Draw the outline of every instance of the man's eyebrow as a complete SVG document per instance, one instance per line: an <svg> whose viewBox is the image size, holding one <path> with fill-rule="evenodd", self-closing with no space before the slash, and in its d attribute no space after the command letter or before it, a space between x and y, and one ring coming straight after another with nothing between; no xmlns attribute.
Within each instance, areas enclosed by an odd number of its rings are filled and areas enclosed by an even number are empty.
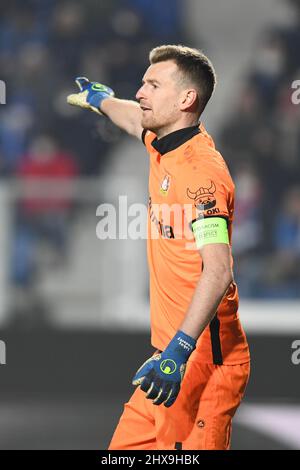
<svg viewBox="0 0 300 470"><path fill-rule="evenodd" d="M158 80L154 79L142 79L142 83L145 84L147 82L152 84L157 83L155 84L160 84L160 82Z"/></svg>

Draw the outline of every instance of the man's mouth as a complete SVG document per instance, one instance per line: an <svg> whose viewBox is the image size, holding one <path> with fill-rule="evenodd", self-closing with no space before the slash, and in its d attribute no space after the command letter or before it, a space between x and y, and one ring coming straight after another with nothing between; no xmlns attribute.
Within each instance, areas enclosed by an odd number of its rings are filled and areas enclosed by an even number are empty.
<svg viewBox="0 0 300 470"><path fill-rule="evenodd" d="M148 107L141 105L140 104L140 108L141 108L143 112L146 111L150 111L152 110Z"/></svg>

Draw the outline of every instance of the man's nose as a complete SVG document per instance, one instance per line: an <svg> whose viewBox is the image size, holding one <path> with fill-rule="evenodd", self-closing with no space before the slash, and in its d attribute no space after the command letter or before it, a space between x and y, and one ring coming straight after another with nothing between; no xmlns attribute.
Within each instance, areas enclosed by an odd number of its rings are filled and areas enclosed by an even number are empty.
<svg viewBox="0 0 300 470"><path fill-rule="evenodd" d="M144 87L145 86L141 86L137 92L136 94L136 98L139 102L140 99L145 98L144 89L143 91Z"/></svg>

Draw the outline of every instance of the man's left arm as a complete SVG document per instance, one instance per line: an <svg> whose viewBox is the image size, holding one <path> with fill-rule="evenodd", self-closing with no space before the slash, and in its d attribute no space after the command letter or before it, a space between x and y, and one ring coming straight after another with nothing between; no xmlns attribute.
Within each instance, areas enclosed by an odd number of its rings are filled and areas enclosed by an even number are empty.
<svg viewBox="0 0 300 470"><path fill-rule="evenodd" d="M195 289L193 297L180 328L165 350L160 354L156 354L146 361L137 372L133 380L133 385L140 385L142 391L146 393L146 398L151 399L155 405L163 404L167 407L172 406L178 396L188 360L196 346L196 341L206 327L213 318L221 301L233 279L231 267L231 257L229 244L223 243L205 245L200 250L203 263L203 271Z"/></svg>
<svg viewBox="0 0 300 470"><path fill-rule="evenodd" d="M196 340L213 318L221 301L225 294L233 279L233 275L231 265L231 254L229 244L221 243L215 244L208 244L199 249L203 263L203 270L194 292L193 297L183 322L179 329Z"/></svg>

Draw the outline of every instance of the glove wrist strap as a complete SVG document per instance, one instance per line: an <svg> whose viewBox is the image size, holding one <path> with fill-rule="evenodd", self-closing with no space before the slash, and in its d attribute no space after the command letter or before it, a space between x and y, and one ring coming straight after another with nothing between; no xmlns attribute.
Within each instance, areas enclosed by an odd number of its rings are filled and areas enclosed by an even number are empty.
<svg viewBox="0 0 300 470"><path fill-rule="evenodd" d="M190 336L179 330L174 337L168 346L167 350L168 349L178 353L184 356L185 359L187 360L193 351L196 347L196 340Z"/></svg>
<svg viewBox="0 0 300 470"><path fill-rule="evenodd" d="M89 99L89 104L101 110L101 105L103 101L104 100L111 97L107 94L103 94L97 93Z"/></svg>

